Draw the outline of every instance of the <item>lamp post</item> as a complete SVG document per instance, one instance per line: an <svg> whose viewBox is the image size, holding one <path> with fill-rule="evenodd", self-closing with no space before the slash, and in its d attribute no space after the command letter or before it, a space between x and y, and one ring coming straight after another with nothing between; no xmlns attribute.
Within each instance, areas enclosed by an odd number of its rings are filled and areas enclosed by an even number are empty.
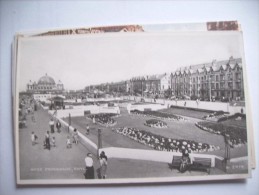
<svg viewBox="0 0 259 195"><path fill-rule="evenodd" d="M224 139L225 147L224 160L225 172L227 172L227 163L230 158L230 151L229 140L229 136L230 135L226 134L226 129L224 126L224 131L223 135Z"/></svg>
<svg viewBox="0 0 259 195"><path fill-rule="evenodd" d="M68 132L69 134L69 129L71 125L71 114L69 112L69 122L68 120L69 124L68 128Z"/></svg>
<svg viewBox="0 0 259 195"><path fill-rule="evenodd" d="M209 75L209 91L210 103L211 101L211 77Z"/></svg>
<svg viewBox="0 0 259 195"><path fill-rule="evenodd" d="M98 129L98 142L97 155L98 159L99 157L99 149L102 148L102 140L101 133L101 129Z"/></svg>

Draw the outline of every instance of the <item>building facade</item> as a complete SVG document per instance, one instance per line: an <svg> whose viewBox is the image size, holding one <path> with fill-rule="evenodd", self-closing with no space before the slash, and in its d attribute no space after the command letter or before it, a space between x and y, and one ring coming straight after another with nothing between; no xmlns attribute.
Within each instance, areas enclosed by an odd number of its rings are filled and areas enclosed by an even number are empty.
<svg viewBox="0 0 259 195"><path fill-rule="evenodd" d="M172 93L176 96L180 97L185 96L193 97L193 99L198 98L202 98L207 100L216 99L234 99L244 99L243 73L242 62L241 58L235 59L231 56L229 60L222 61L218 61L214 60L210 63L195 65L183 68L172 73L171 75L171 79Z"/></svg>
<svg viewBox="0 0 259 195"><path fill-rule="evenodd" d="M218 100L244 100L243 74L242 61L240 58L235 58L231 57L227 60L219 61L214 60L209 63L195 65L191 65L187 67L183 67L169 74L166 73L162 74L133 77L129 80L118 82L107 83L98 85L89 86L84 89L89 92L97 89L107 93L113 92L124 93L129 93L133 95L149 96L156 95L159 97L171 97L172 95L180 98L201 99L209 101L213 99Z"/></svg>
<svg viewBox="0 0 259 195"><path fill-rule="evenodd" d="M62 82L60 80L56 83L53 78L49 76L46 74L39 79L37 83L35 81L33 82L32 83L31 79L27 85L27 92L36 93L42 93L40 94L49 93L62 93L64 90L64 86Z"/></svg>

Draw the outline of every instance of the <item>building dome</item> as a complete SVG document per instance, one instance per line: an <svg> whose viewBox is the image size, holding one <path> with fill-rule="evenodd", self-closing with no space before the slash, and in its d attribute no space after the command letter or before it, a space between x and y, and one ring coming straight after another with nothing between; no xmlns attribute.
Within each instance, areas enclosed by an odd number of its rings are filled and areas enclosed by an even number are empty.
<svg viewBox="0 0 259 195"><path fill-rule="evenodd" d="M46 74L46 75L40 78L38 82L39 85L45 84L50 85L55 85L55 83L54 79Z"/></svg>

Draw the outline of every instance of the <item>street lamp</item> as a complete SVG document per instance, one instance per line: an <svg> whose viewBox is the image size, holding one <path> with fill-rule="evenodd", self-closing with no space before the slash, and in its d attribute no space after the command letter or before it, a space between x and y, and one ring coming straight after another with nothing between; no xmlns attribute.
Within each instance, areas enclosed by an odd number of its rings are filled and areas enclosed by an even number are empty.
<svg viewBox="0 0 259 195"><path fill-rule="evenodd" d="M227 163L230 158L230 149L229 140L229 136L230 135L226 134L226 129L224 126L224 131L223 135L224 139L225 147L224 160L225 172L227 172Z"/></svg>
<svg viewBox="0 0 259 195"><path fill-rule="evenodd" d="M210 103L211 101L211 77L209 75L209 91Z"/></svg>

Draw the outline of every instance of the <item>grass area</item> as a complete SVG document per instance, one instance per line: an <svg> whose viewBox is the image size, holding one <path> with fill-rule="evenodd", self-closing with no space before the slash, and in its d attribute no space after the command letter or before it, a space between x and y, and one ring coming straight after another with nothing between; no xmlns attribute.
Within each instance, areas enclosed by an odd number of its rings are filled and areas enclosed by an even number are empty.
<svg viewBox="0 0 259 195"><path fill-rule="evenodd" d="M232 126L228 126L224 124L220 123L205 121L201 121L203 122L198 122L197 125L202 129L206 131L210 131L210 132L218 134L225 135L225 134L229 136L229 141L230 139L231 144L235 145L241 143L246 143L247 141L247 133L246 128L236 127Z"/></svg>
<svg viewBox="0 0 259 195"><path fill-rule="evenodd" d="M136 142L125 136L118 134L112 130L114 128L121 127L132 127L159 135L169 138L191 140L196 142L207 143L211 145L219 146L222 150L217 151L217 155L224 157L224 149L225 145L223 136L205 131L195 126L195 122L200 121L197 119L194 121L167 121L168 128L162 129L152 128L145 125L146 120L155 119L152 117L144 117L137 115L129 115L125 109L121 109L121 115L114 119L118 122L114 127L110 127L106 128L99 125L93 125L92 120L87 119L84 117L72 117L72 126L78 129L81 133L86 134L86 124L89 124L90 128L90 134L86 136L94 142L97 143L97 130L98 128L102 129L102 141L103 147L119 147L140 149L154 150L147 146L140 143ZM248 149L244 149L244 151L237 151L236 156L244 156L247 154L243 152ZM235 150L239 148L235 148Z"/></svg>
<svg viewBox="0 0 259 195"><path fill-rule="evenodd" d="M113 128L120 127L132 127L140 129L138 130L143 130L154 134L163 136L169 138L176 139L180 139L191 140L197 142L206 143L217 146L223 148L224 144L224 140L223 140L222 136L210 133L202 130L195 126L194 121L167 121L168 128L164 129L154 128L149 127L145 125L146 120L155 119L152 117L144 117L136 115L130 115L123 111L120 117L114 119L118 122ZM104 147L122 147L129 148L150 149L150 147L144 145L133 141L129 138L116 133L112 131L112 128L105 128L101 126L97 125L93 125L91 120L87 120L85 117L72 117L72 126L74 126L80 131L85 134L86 130L85 129L87 122L90 126L90 135L86 136L96 143L97 143L97 129L102 128L103 144Z"/></svg>
<svg viewBox="0 0 259 195"><path fill-rule="evenodd" d="M181 108L177 108L173 107L175 108L171 108L160 110L160 112L162 112L171 114L175 114L177 115L189 117L201 119L205 116L208 115L208 112L202 111L193 110Z"/></svg>
<svg viewBox="0 0 259 195"><path fill-rule="evenodd" d="M244 119L240 120L230 119L225 121L219 122L222 124L229 126L234 126L244 128L246 128L246 120Z"/></svg>

